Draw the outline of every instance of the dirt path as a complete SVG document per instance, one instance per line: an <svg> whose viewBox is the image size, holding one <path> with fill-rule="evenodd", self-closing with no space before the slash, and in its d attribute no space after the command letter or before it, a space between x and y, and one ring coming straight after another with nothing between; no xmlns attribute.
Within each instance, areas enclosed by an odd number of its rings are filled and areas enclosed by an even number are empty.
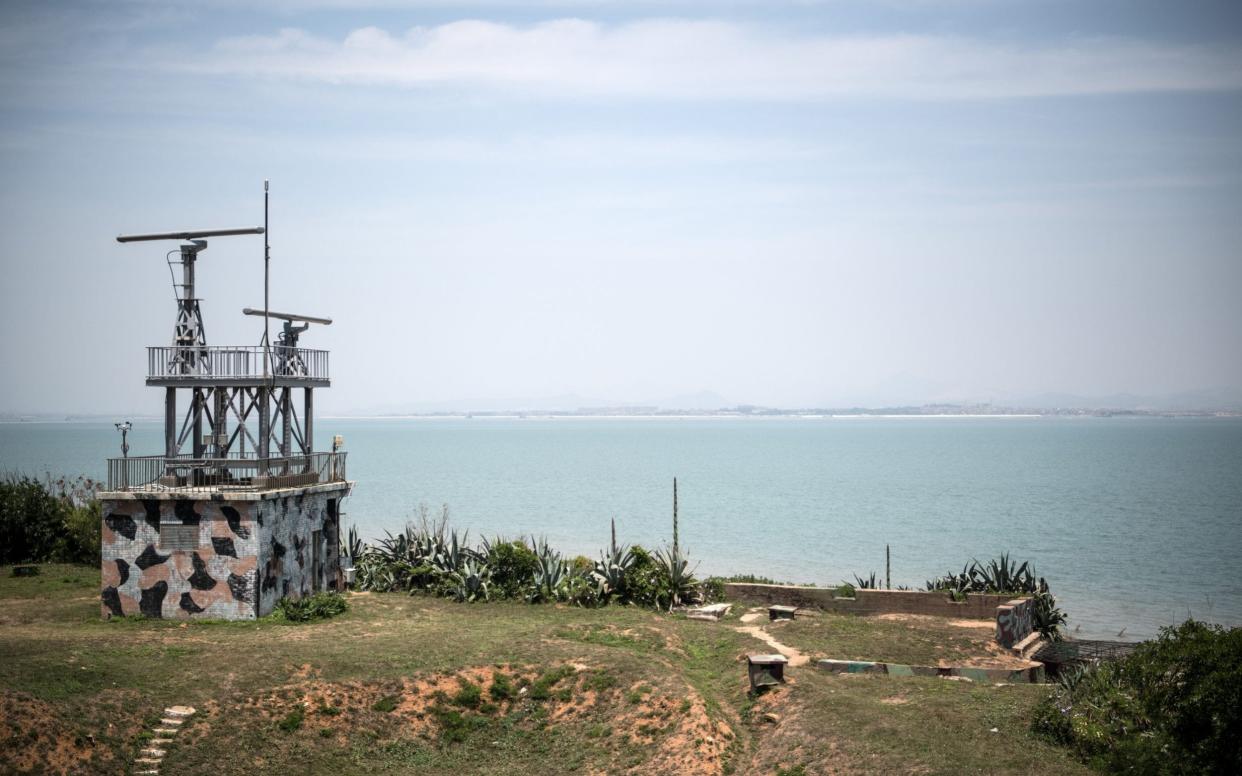
<svg viewBox="0 0 1242 776"><path fill-rule="evenodd" d="M797 649L786 645L780 642L760 625L754 623L766 616L763 609L751 609L739 619L744 625L735 627L736 631L756 638L771 646L774 650L788 659L790 668L809 664L809 658Z"/></svg>

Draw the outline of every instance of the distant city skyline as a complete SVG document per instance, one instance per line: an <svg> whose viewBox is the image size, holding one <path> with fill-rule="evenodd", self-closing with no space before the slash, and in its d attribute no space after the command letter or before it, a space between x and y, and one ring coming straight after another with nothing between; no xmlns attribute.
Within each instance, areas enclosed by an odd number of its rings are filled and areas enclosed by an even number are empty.
<svg viewBox="0 0 1242 776"><path fill-rule="evenodd" d="M1003 404L1054 396L1236 402L1242 394L1242 218L1242 7L1230 2L938 0L617 3L606 0L320 0L252 8L231 2L133 2L6 3L0 13L0 414L158 412L158 392L143 385L147 347L170 341L174 310L163 245L116 245L117 233L261 223L263 179L272 179L272 308L333 317L334 325L307 333L303 345L331 350L333 386L319 401L322 414L577 398L641 404L710 392L732 403L791 408L990 401ZM198 267L208 342L256 345L260 329L239 310L262 305L261 238L213 238Z"/></svg>

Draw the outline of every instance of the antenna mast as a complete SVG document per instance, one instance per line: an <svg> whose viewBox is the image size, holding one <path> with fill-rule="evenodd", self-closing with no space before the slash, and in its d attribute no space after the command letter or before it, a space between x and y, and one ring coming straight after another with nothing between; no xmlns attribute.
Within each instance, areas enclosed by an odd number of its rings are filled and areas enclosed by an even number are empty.
<svg viewBox="0 0 1242 776"><path fill-rule="evenodd" d="M264 264L264 334L263 338L264 350L264 366L265 378L271 373L270 366L269 313L269 289L270 245L269 238L267 237L269 205L269 181L265 178L264 185L264 233L265 237Z"/></svg>

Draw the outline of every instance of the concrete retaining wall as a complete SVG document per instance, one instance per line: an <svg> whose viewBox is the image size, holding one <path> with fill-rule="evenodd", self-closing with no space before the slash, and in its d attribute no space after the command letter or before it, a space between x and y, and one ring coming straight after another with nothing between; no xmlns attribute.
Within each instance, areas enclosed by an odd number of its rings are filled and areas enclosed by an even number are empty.
<svg viewBox="0 0 1242 776"><path fill-rule="evenodd" d="M1034 599L1029 598L1011 600L999 606L996 611L996 641L1004 647L1013 647L1021 642L1034 631L1033 621Z"/></svg>
<svg viewBox="0 0 1242 776"><path fill-rule="evenodd" d="M1013 603L1012 595L970 593L963 602L952 601L946 593L934 592L856 589L854 599L837 598L833 588L824 588L748 583L725 583L726 595L731 600L772 605L787 605L861 615L896 613L927 615L969 619L996 619L998 606Z"/></svg>
<svg viewBox="0 0 1242 776"><path fill-rule="evenodd" d="M1007 683L1043 683L1045 676L1045 670L1042 664L1033 664L1029 667L1020 669L998 668L911 666L878 662L835 660L823 659L816 662L816 668L835 673L850 673L879 674L893 676L963 677L976 682Z"/></svg>

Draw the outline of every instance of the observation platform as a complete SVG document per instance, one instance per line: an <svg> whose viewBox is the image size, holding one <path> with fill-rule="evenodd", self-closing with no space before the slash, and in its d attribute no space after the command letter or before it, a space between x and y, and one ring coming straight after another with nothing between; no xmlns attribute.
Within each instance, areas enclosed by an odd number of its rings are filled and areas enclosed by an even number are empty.
<svg viewBox="0 0 1242 776"><path fill-rule="evenodd" d="M270 386L313 388L330 387L328 351L274 345L270 347L256 346L196 346L152 346L147 348L148 362L146 382L148 386L183 388L217 386L249 387Z"/></svg>
<svg viewBox="0 0 1242 776"><path fill-rule="evenodd" d="M246 500L246 494L282 489L324 486L334 489L348 484L345 452L319 452L310 454L261 458L253 454L233 454L223 458L197 458L190 455L108 458L107 498L221 498Z"/></svg>

